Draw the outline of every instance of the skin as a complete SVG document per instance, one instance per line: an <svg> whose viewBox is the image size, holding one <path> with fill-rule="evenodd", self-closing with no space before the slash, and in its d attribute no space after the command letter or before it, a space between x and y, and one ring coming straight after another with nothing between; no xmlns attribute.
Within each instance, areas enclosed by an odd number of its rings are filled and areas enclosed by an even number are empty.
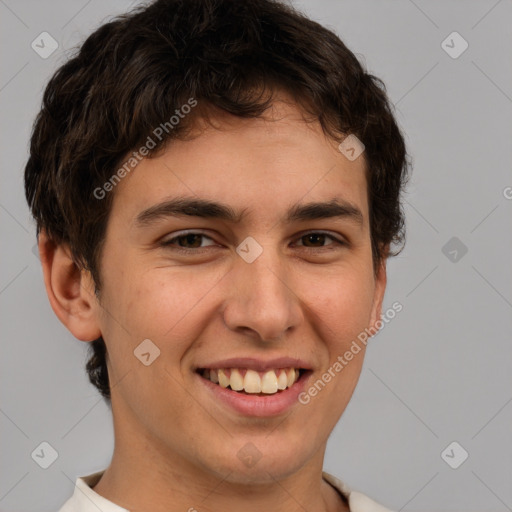
<svg viewBox="0 0 512 512"><path fill-rule="evenodd" d="M385 258L376 276L372 264L364 156L351 162L338 151L336 142L326 137L317 123L305 123L298 108L291 102L276 101L264 119L244 119L218 115L215 127L201 126L191 140L174 142L156 158L145 159L117 185L101 258L102 287L99 301L89 272L76 268L65 245L56 246L41 232L39 245L48 297L57 316L78 340L90 341L102 335L107 345L115 437L113 460L94 490L106 498L132 511L236 510L255 511L348 511L347 503L321 477L327 439L350 400L361 372L365 348L306 405L296 404L286 413L266 419L244 416L211 399L191 369L199 364L242 355L265 359L286 355L307 360L314 370L310 383L314 383L366 328L372 327L380 317L386 282ZM196 196L229 204L235 210L247 209L247 217L239 223L193 217L168 217L141 229L134 218L146 208L179 195ZM362 226L348 219L325 219L283 224L282 219L291 204L327 200L340 197L359 207L363 215ZM203 230L187 256L170 247L161 247L158 242L182 235L181 230ZM263 253L249 265L234 250L249 235L263 247ZM150 366L143 365L132 352L147 337L162 351ZM248 468L236 454L250 441L261 453L260 461ZM339 247L332 238L309 240L304 231L326 231L349 244ZM191 254L199 246L204 247L198 255Z"/></svg>

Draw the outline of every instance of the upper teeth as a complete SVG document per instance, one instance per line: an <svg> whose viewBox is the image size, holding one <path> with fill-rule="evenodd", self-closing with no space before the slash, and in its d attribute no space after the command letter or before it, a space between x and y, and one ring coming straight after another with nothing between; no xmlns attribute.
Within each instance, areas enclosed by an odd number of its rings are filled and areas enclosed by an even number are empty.
<svg viewBox="0 0 512 512"><path fill-rule="evenodd" d="M272 394L292 386L299 377L299 370L294 368L269 370L265 372L259 372L249 369L232 368L228 369L204 369L203 376L225 388L229 386L232 390L239 391L243 390L247 393L259 393Z"/></svg>

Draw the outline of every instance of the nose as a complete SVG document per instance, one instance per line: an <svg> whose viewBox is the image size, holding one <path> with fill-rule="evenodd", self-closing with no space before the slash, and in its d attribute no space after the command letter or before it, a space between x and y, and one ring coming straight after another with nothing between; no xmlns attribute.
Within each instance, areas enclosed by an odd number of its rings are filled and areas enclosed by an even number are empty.
<svg viewBox="0 0 512 512"><path fill-rule="evenodd" d="M303 319L303 315L295 284L288 268L281 262L277 253L267 248L254 262L248 263L241 258L230 273L230 288L232 292L223 312L225 323L231 330L253 336L260 341L273 342L283 340L285 335L289 335L292 330L298 327Z"/></svg>

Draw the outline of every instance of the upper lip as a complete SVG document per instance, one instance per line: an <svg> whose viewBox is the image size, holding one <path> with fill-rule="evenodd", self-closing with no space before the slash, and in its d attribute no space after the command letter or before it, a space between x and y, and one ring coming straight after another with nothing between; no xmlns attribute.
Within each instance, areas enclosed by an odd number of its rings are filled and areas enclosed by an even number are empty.
<svg viewBox="0 0 512 512"><path fill-rule="evenodd" d="M268 360L263 360L255 358L245 357L239 357L235 358L231 358L202 365L197 366L196 370L200 368L207 369L245 368L257 371L265 371L269 369L284 368L297 368L309 370L311 369L311 365L304 361L296 358L284 357L280 357Z"/></svg>

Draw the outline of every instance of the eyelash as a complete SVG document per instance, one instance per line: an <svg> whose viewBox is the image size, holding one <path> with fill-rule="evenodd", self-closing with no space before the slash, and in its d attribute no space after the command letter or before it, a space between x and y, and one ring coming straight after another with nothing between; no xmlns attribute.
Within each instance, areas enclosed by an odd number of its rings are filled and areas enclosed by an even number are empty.
<svg viewBox="0 0 512 512"><path fill-rule="evenodd" d="M202 232L194 231L186 232L167 240L161 242L160 245L165 248L170 248L176 251L187 254L204 252L203 250L207 250L211 246L192 249L190 248L176 247L171 244L177 240L188 235L198 235L211 240L213 239ZM333 250L332 244L342 247L349 245L344 241L340 240L327 232L321 231L309 231L298 237L299 240L309 235L316 234L324 235L334 241L334 243L321 247L301 247L308 252L322 250Z"/></svg>

